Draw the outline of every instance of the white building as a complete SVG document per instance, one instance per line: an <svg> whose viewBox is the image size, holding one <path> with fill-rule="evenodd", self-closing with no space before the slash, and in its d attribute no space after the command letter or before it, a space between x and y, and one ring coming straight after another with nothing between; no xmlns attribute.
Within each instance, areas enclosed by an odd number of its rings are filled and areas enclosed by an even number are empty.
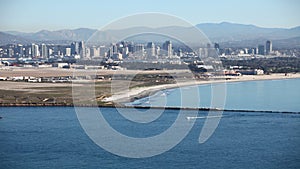
<svg viewBox="0 0 300 169"><path fill-rule="evenodd" d="M260 69L255 69L254 71L256 75L263 75L264 74L264 70Z"/></svg>
<svg viewBox="0 0 300 169"><path fill-rule="evenodd" d="M71 48L66 48L65 56L71 56Z"/></svg>
<svg viewBox="0 0 300 169"><path fill-rule="evenodd" d="M35 44L32 44L31 49L31 53L32 57L39 57L40 55L39 50L39 46Z"/></svg>
<svg viewBox="0 0 300 169"><path fill-rule="evenodd" d="M42 50L40 51L42 51L41 55L43 58L47 58L48 57L48 53L47 46L44 44L41 45Z"/></svg>
<svg viewBox="0 0 300 169"><path fill-rule="evenodd" d="M94 47L93 46L90 50L90 56L93 57L99 57L100 55L100 48Z"/></svg>

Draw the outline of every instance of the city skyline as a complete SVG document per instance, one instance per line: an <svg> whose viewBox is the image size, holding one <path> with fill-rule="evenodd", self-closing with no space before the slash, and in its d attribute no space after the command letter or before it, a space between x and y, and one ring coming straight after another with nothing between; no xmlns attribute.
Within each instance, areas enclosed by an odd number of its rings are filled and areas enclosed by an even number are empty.
<svg viewBox="0 0 300 169"><path fill-rule="evenodd" d="M10 1L2 0L0 3L0 16L2 23L0 26L0 31L11 31L36 32L45 29L49 30L70 29L74 29L83 27L88 28L99 29L107 24L120 18L139 13L147 12L164 13L179 17L194 25L201 23L215 23L226 22L246 24L252 24L260 27L287 28L295 27L300 25L298 17L300 13L298 9L300 2L295 0L275 0L241 2L235 0L214 2L198 1L181 2L165 1L158 1L156 0L139 3L139 1L114 2L105 2L67 1L42 1L32 0L26 1L14 0Z"/></svg>
<svg viewBox="0 0 300 169"><path fill-rule="evenodd" d="M134 60L139 59L157 62L159 59L178 59L188 57L199 57L197 56L206 57L214 53L222 57L230 57L235 56L238 58L250 58L256 56L269 56L273 57L292 56L296 56L299 51L293 50L288 50L285 48L277 48L274 52L272 46L272 41L268 40L263 44L258 43L256 47L249 47L251 48L243 47L236 48L220 47L220 43L209 43L204 46L199 46L192 49L181 44L173 45L171 40L165 40L165 43L156 43L152 41L141 43L142 42L126 41L122 41L105 45L95 44L91 45L87 45L82 41L75 41L69 44L46 44L44 43L20 44L0 46L0 58L4 58L31 59L49 59L69 57L76 59L86 59L90 60L102 58L100 59L110 59L119 61L124 59L127 60ZM209 51L213 51L214 48L214 52Z"/></svg>

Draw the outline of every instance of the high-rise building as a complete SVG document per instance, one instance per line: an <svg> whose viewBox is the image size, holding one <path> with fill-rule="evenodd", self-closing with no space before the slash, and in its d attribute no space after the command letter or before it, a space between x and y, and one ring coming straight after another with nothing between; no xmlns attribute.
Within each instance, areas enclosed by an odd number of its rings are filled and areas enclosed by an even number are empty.
<svg viewBox="0 0 300 169"><path fill-rule="evenodd" d="M233 49L231 48L225 48L224 52L226 56L227 55L231 55L233 51Z"/></svg>
<svg viewBox="0 0 300 169"><path fill-rule="evenodd" d="M182 57L183 55L182 49L179 49L177 55L177 56Z"/></svg>
<svg viewBox="0 0 300 169"><path fill-rule="evenodd" d="M22 44L18 44L17 47L18 58L19 57L23 57L24 55L24 49Z"/></svg>
<svg viewBox="0 0 300 169"><path fill-rule="evenodd" d="M163 45L163 51L164 49L167 53L167 56L170 57L173 55L172 46L172 45L171 41L166 41Z"/></svg>
<svg viewBox="0 0 300 169"><path fill-rule="evenodd" d="M40 56L39 51L39 46L35 44L32 44L31 47L31 56L34 57L39 57Z"/></svg>
<svg viewBox="0 0 300 169"><path fill-rule="evenodd" d="M100 55L100 49L97 47L91 47L90 50L90 57L99 57Z"/></svg>
<svg viewBox="0 0 300 169"><path fill-rule="evenodd" d="M134 44L132 42L127 45L128 47L129 52L134 52Z"/></svg>
<svg viewBox="0 0 300 169"><path fill-rule="evenodd" d="M14 55L14 50L12 48L8 48L7 51L7 56L9 57L13 57Z"/></svg>
<svg viewBox="0 0 300 169"><path fill-rule="evenodd" d="M214 48L216 49L220 49L220 47L218 43L214 43Z"/></svg>
<svg viewBox="0 0 300 169"><path fill-rule="evenodd" d="M268 40L267 42L266 40L266 53L264 54L268 55L272 53L272 42Z"/></svg>
<svg viewBox="0 0 300 169"><path fill-rule="evenodd" d="M114 42L112 45L112 53L115 54L119 53L118 50L118 48L116 44Z"/></svg>
<svg viewBox="0 0 300 169"><path fill-rule="evenodd" d="M91 56L91 52L90 48L86 47L85 50L85 56L86 58L90 58ZM80 55L77 55L76 59L80 59Z"/></svg>
<svg viewBox="0 0 300 169"><path fill-rule="evenodd" d="M208 49L211 48L211 44L209 43L208 42L206 46Z"/></svg>
<svg viewBox="0 0 300 169"><path fill-rule="evenodd" d="M134 52L137 53L137 52L141 54L145 53L144 52L144 44L136 44L134 47Z"/></svg>
<svg viewBox="0 0 300 169"><path fill-rule="evenodd" d="M156 46L156 51L155 51L157 56L161 55L160 54L160 46Z"/></svg>
<svg viewBox="0 0 300 169"><path fill-rule="evenodd" d="M108 57L112 57L113 55L113 48L114 47L110 46L108 51L108 55L107 53Z"/></svg>
<svg viewBox="0 0 300 169"><path fill-rule="evenodd" d="M155 44L153 42L149 42L147 45L147 53L149 57L154 57L155 55Z"/></svg>
<svg viewBox="0 0 300 169"><path fill-rule="evenodd" d="M48 51L48 56L52 56L53 52L53 49L49 48Z"/></svg>
<svg viewBox="0 0 300 169"><path fill-rule="evenodd" d="M254 55L255 53L256 55L256 48L252 48L248 50L248 54Z"/></svg>
<svg viewBox="0 0 300 169"><path fill-rule="evenodd" d="M27 57L31 57L33 55L31 54L32 50L30 46L29 45L26 49L25 47L25 56Z"/></svg>
<svg viewBox="0 0 300 169"><path fill-rule="evenodd" d="M258 48L258 52L256 52L260 55L264 55L265 53L265 49L264 45L259 45Z"/></svg>
<svg viewBox="0 0 300 169"><path fill-rule="evenodd" d="M48 50L46 45L44 44L41 45L42 50L41 51L41 55L43 58L47 58L48 56Z"/></svg>
<svg viewBox="0 0 300 169"><path fill-rule="evenodd" d="M71 42L71 55L78 55L79 53L79 44L77 42L73 42L72 44Z"/></svg>
<svg viewBox="0 0 300 169"><path fill-rule="evenodd" d="M85 58L85 46L83 41L80 41L79 44L79 53L82 58Z"/></svg>
<svg viewBox="0 0 300 169"><path fill-rule="evenodd" d="M199 48L198 51L198 55L201 57L207 57L208 55L208 51L211 49L205 48Z"/></svg>
<svg viewBox="0 0 300 169"><path fill-rule="evenodd" d="M129 51L128 47L124 47L123 49L122 47L122 57L124 58L128 57Z"/></svg>
<svg viewBox="0 0 300 169"><path fill-rule="evenodd" d="M71 48L65 48L65 56L71 56Z"/></svg>
<svg viewBox="0 0 300 169"><path fill-rule="evenodd" d="M218 56L218 52L216 52L216 50L217 48L214 48L216 47L211 45L213 44L207 43L206 48L206 53L205 57L213 57L217 54ZM216 45L217 47L218 47L218 45Z"/></svg>
<svg viewBox="0 0 300 169"><path fill-rule="evenodd" d="M140 60L145 59L144 57L145 49L144 44L135 44L133 48L133 50L132 55L128 54L131 56L135 58L135 59L139 59Z"/></svg>
<svg viewBox="0 0 300 169"><path fill-rule="evenodd" d="M214 43L214 47L218 55L220 54L220 47L218 43Z"/></svg>
<svg viewBox="0 0 300 169"><path fill-rule="evenodd" d="M104 46L100 46L99 50L100 48L100 56L106 57L108 49L108 48Z"/></svg>

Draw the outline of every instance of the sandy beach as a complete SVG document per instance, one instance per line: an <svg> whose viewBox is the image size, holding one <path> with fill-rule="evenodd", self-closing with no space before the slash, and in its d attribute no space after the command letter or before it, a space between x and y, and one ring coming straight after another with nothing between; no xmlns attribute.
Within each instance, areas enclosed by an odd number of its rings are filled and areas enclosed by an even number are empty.
<svg viewBox="0 0 300 169"><path fill-rule="evenodd" d="M152 95L159 91L167 89L189 86L218 83L228 83L259 80L272 80L281 79L300 78L300 73L294 74L288 74L254 75L232 76L221 76L198 79L194 79L189 70L164 70L144 71L124 70L120 71L104 70L74 70L51 68L42 68L34 69L30 68L26 69L14 68L0 70L0 76L5 77L31 76L36 77L46 77L71 76L75 73L77 75L99 75L107 77L103 80L96 80L96 99L99 106L116 105L123 105L134 100ZM72 86L86 86L86 82L60 83L31 83L23 81L13 82L15 81L0 81L0 103L5 105L10 104L26 105L29 103L33 103L42 104L50 102L49 100L55 100L54 105L59 101L63 104L73 105L73 99ZM94 98L90 98L81 104L86 105ZM111 77L115 76L124 78L114 80ZM137 77L137 79L131 79L125 77ZM116 86L116 90L110 90Z"/></svg>
<svg viewBox="0 0 300 169"><path fill-rule="evenodd" d="M102 101L106 102L110 102L121 103L132 101L132 100L141 98L155 93L161 90L175 88L187 86L200 85L204 84L223 83L243 82L246 81L267 80L278 80L287 79L300 78L300 74L298 73L296 74L281 74L259 75L247 75L232 77L225 76L223 77L217 77L221 80L215 79L217 78L206 80L192 80L184 82L182 82L174 84L167 84L154 86L134 88L115 93L113 93L111 97L104 98Z"/></svg>

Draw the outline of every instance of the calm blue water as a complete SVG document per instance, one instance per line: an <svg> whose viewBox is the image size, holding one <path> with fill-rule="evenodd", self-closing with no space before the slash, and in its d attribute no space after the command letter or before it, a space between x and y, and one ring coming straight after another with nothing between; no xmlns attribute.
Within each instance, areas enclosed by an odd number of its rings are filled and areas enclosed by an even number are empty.
<svg viewBox="0 0 300 169"><path fill-rule="evenodd" d="M224 108L232 110L248 110L281 111L300 112L300 79L290 79L286 80L277 80L255 81L242 82L228 83L225 85L226 89L226 97L224 97L225 103ZM137 100L129 105L154 106L160 106L181 107L179 106L190 107L184 104L190 102L196 99L194 93L190 93L190 97L183 97L188 100L184 103L179 99L183 93L189 93L189 87L184 87L181 89L175 89L165 90L157 93L149 97ZM212 91L212 87L218 84L213 84L211 85L202 85L198 86L199 91L200 95L200 102L199 100L200 107L214 107L211 104Z"/></svg>
<svg viewBox="0 0 300 169"><path fill-rule="evenodd" d="M3 118L0 122L0 168L6 169L13 168L131 168L300 168L300 115L292 114L241 113L234 113L226 112L214 134L208 141L203 144L198 144L198 137L204 121L204 119L198 119L188 136L178 145L169 151L163 154L149 158L139 159L135 159L120 157L107 152L95 145L84 132L77 119L73 108L54 107L42 108L29 107L27 108L0 108L0 114ZM141 126L141 130L117 114L116 109L106 108L102 112L117 130L125 134L133 136L146 136L153 135L168 127L172 123L172 119L176 118L178 112L171 110L166 111L162 117L148 126Z"/></svg>
<svg viewBox="0 0 300 169"><path fill-rule="evenodd" d="M203 144L198 144L198 138L205 119L197 119L193 127L186 137L174 148L162 154L148 158L134 159L117 156L106 151L94 144L81 127L73 107L1 107L0 112L0 134L0 169L21 168L27 169L42 168L176 168L203 168L207 169L222 168L279 168L300 168L300 114L266 113L254 113L224 112L219 124L213 135ZM171 126L178 114L178 110L167 110L156 120L147 124L138 124L123 118L115 108L101 108L102 114L114 129L125 135L138 138L153 136L162 132ZM287 98L292 101L283 101L288 105L273 103L268 106L262 104L252 103L244 99L239 100L238 109L249 104L259 107L248 107L253 109L260 108L275 109L279 108L300 111L295 103L299 103L299 93L296 86L292 92L288 91L281 92L280 98ZM239 90L246 91L245 86L256 88L258 86L271 85L269 81L251 82L233 84L227 86L235 85L232 89L236 90L237 97L246 95L250 97L255 98L248 93L241 94ZM291 80L287 81L270 81L276 83L281 83L291 87L291 83L299 83L299 80ZM276 101L274 96L279 94L271 92L269 97L251 92L255 95L260 95L264 98L272 97ZM208 112L199 112L198 116L206 116ZM277 87L283 90L285 86ZM291 93L290 97L284 93Z"/></svg>

